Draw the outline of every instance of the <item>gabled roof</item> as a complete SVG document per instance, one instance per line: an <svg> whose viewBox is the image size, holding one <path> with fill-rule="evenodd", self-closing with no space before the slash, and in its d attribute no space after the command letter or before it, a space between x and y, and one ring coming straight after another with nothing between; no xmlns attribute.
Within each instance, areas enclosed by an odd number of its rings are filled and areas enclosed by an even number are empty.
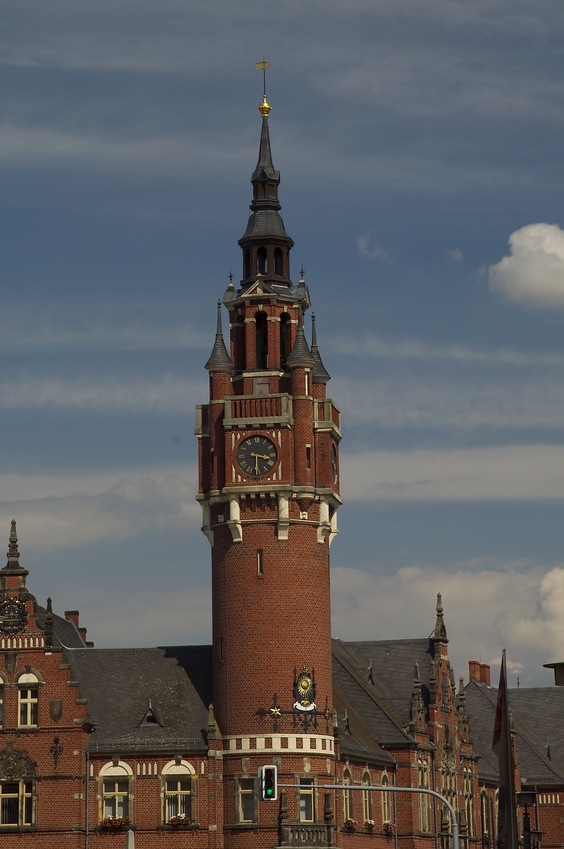
<svg viewBox="0 0 564 849"><path fill-rule="evenodd" d="M211 702L211 647L207 646L167 647L128 649L90 649L67 651L66 655L73 677L79 684L80 698L87 698L87 713L96 730L89 737L89 750L102 752L161 751L205 751L208 720L208 708ZM149 723L145 721L149 704L158 722Z"/></svg>

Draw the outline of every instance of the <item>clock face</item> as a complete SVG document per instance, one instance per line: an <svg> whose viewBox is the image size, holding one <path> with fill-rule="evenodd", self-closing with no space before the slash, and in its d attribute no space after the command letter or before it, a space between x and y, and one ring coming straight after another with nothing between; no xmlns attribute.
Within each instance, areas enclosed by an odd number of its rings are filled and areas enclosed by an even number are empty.
<svg viewBox="0 0 564 849"><path fill-rule="evenodd" d="M27 612L25 604L21 601L15 598L9 598L0 603L0 632L7 635L12 635L20 633L24 630L27 623Z"/></svg>
<svg viewBox="0 0 564 849"><path fill-rule="evenodd" d="M260 435L251 435L242 440L238 447L237 454L237 462L239 467L244 474L249 477L260 477L271 473L277 461L277 450L275 444L267 437Z"/></svg>

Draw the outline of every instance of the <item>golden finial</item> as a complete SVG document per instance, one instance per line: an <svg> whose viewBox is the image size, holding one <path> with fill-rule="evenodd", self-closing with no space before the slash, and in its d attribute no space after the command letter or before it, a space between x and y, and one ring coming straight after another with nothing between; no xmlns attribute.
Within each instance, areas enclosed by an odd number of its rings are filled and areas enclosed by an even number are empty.
<svg viewBox="0 0 564 849"><path fill-rule="evenodd" d="M268 102L265 94L263 97L263 101L258 108L261 114L264 119L268 118L268 116L272 108Z"/></svg>

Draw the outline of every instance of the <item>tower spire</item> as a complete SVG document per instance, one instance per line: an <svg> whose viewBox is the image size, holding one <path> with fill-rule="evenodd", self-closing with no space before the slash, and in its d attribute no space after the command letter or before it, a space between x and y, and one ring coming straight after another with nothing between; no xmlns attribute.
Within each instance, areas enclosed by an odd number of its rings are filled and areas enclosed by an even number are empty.
<svg viewBox="0 0 564 849"><path fill-rule="evenodd" d="M259 109L262 119L257 164L251 176L251 181L253 188L253 197L250 207L251 211L246 230L239 242L243 252L243 275L242 284L243 289L255 282L259 274L265 282L290 287L289 252L293 245L293 241L286 232L280 212L281 206L278 196L278 188L280 181L279 171L275 169L272 158L268 120L271 108L264 93Z"/></svg>
<svg viewBox="0 0 564 849"><path fill-rule="evenodd" d="M18 542L16 525L16 521L14 518L11 522L11 528L9 538L9 542L7 554L7 563L2 571L6 573L18 574L25 576L29 573L20 564L19 559L20 555L18 547Z"/></svg>

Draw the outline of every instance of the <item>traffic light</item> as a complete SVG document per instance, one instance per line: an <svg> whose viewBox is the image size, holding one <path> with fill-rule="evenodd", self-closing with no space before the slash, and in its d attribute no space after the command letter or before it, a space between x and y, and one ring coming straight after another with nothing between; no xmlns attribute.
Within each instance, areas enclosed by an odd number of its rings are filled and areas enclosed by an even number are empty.
<svg viewBox="0 0 564 849"><path fill-rule="evenodd" d="M277 767L273 764L261 766L259 769L259 789L260 799L263 801L277 800Z"/></svg>

